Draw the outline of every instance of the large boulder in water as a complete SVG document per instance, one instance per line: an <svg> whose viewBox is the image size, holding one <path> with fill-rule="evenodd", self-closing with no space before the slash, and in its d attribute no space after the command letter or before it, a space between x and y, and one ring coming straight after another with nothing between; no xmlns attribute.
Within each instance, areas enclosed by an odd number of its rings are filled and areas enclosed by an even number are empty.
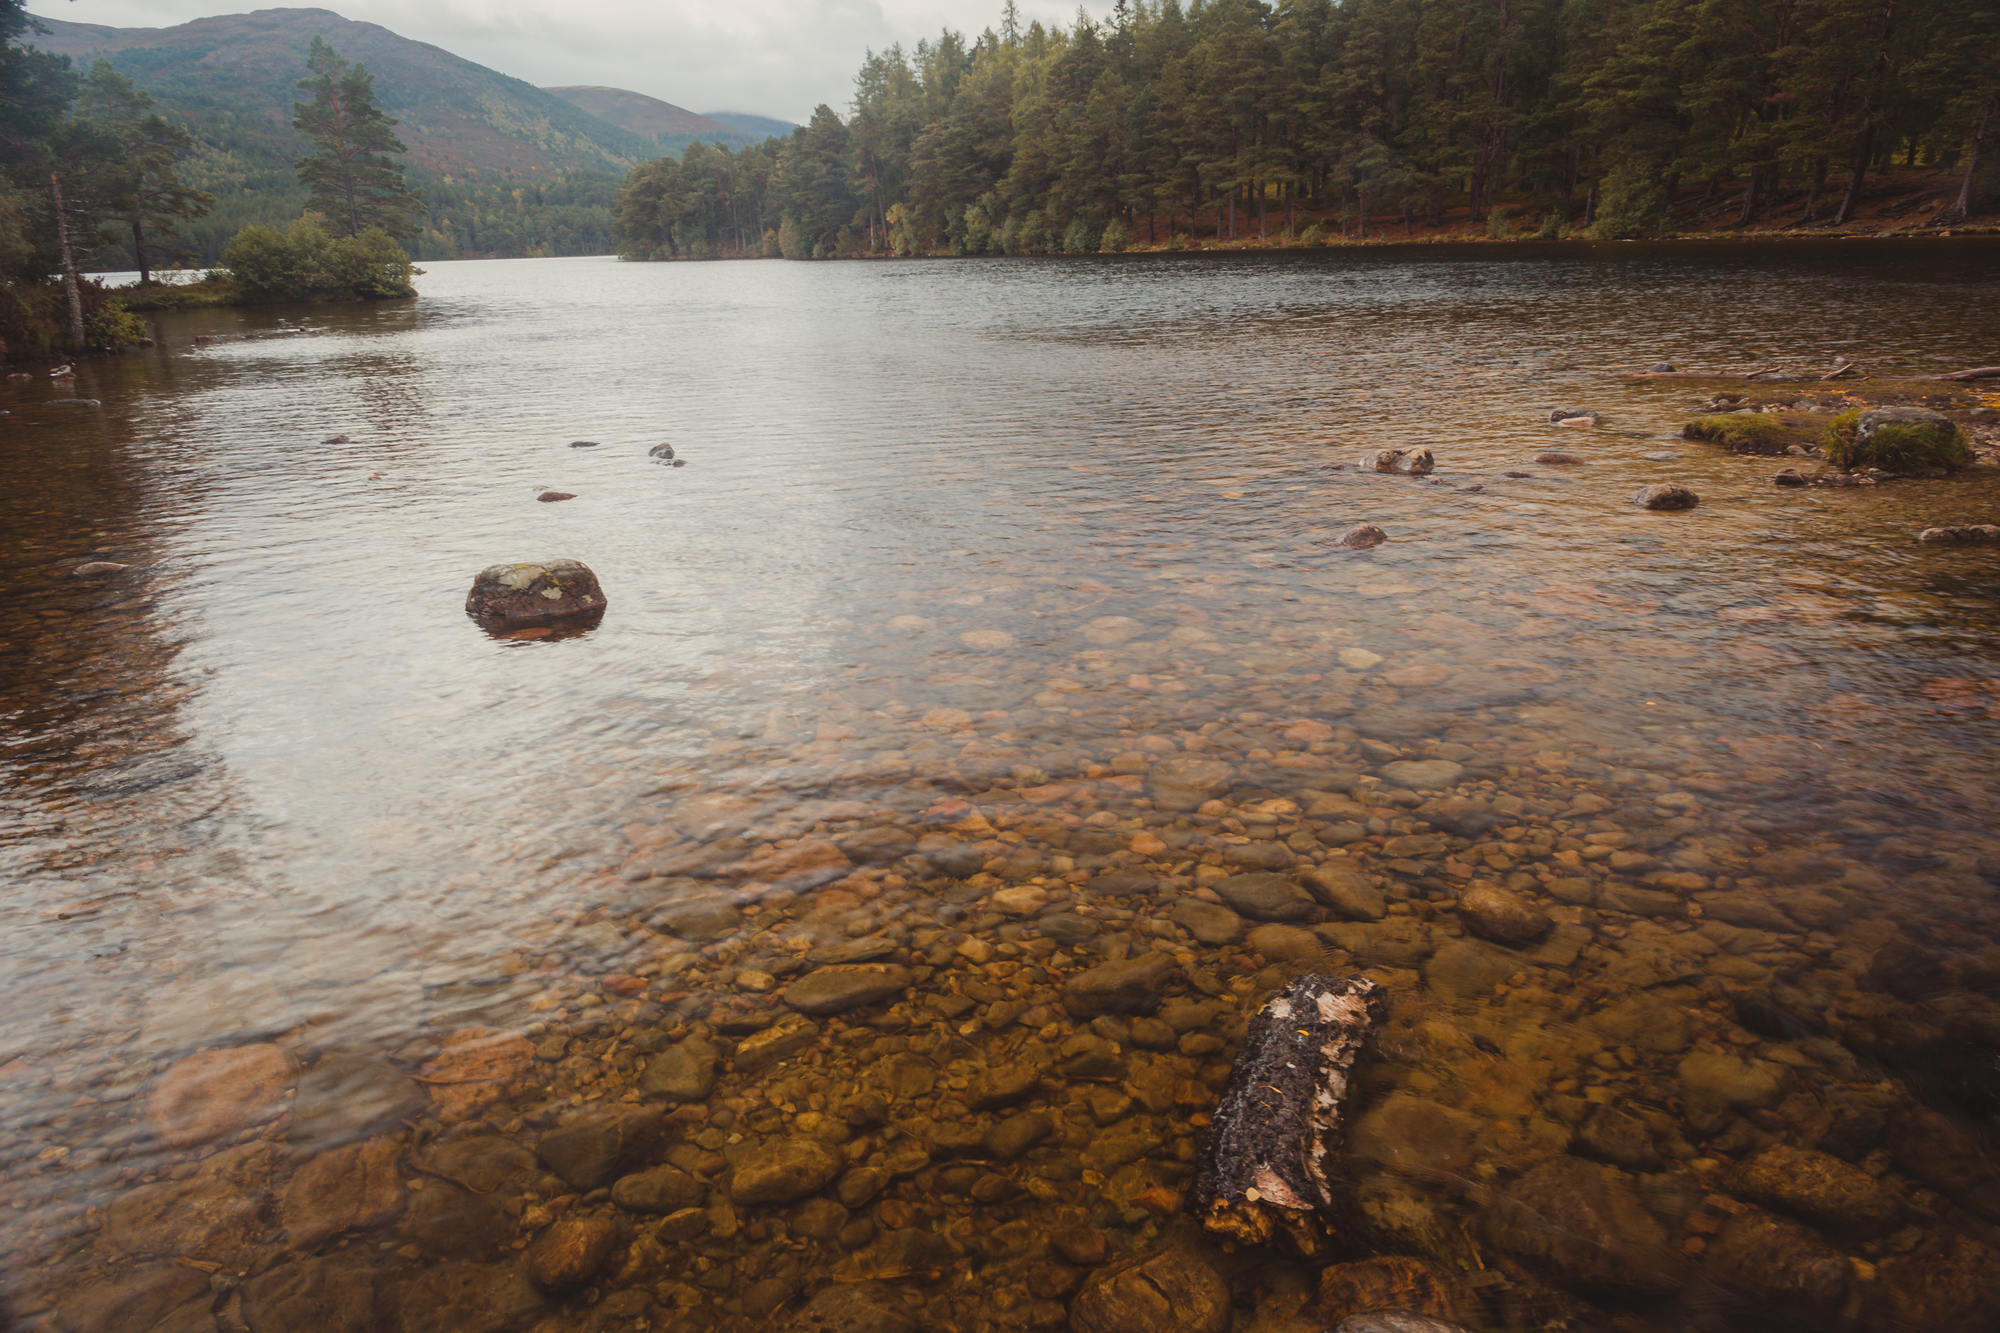
<svg viewBox="0 0 2000 1333"><path fill-rule="evenodd" d="M543 626L596 624L608 604L595 574L583 563L567 558L540 562L493 565L477 574L466 602L466 614L488 629L507 630Z"/></svg>
<svg viewBox="0 0 2000 1333"><path fill-rule="evenodd" d="M1835 419L1829 431L1825 454L1835 467L1849 471L1872 467L1893 473L1957 469L1972 461L1967 439L1951 419L1936 411L1919 407L1881 407L1858 412L1849 412Z"/></svg>

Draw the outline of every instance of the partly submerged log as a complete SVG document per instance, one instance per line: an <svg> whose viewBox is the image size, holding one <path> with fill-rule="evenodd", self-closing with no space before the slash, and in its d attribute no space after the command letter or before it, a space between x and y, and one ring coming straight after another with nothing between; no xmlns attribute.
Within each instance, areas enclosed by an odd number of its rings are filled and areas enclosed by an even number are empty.
<svg viewBox="0 0 2000 1333"><path fill-rule="evenodd" d="M1817 380L1825 381L1860 373L1859 365L1840 358L1830 373L1815 375L1808 373L1785 373L1781 367L1771 366L1748 372L1694 372L1677 370L1621 373L1617 378L1628 381L1666 381L1689 380L1716 381L1770 381L1787 382ZM1973 368L1933 376L1933 380L1959 382L2000 378L2000 365Z"/></svg>
<svg viewBox="0 0 2000 1333"><path fill-rule="evenodd" d="M1337 1144L1352 1066L1373 1024L1381 1019L1386 1002L1382 988L1366 978L1300 977L1253 1018L1197 1158L1189 1204L1209 1232L1240 1241L1267 1244L1283 1237L1308 1259L1325 1253L1329 1236L1327 1212L1335 1200L1328 1167Z"/></svg>
<svg viewBox="0 0 2000 1333"><path fill-rule="evenodd" d="M1774 378L1779 379L1795 378L1781 374L1781 367L1771 366L1748 372L1720 372L1660 371L1634 372L1622 374L1617 378L1630 381L1663 381L1686 380L1721 381L1754 381Z"/></svg>

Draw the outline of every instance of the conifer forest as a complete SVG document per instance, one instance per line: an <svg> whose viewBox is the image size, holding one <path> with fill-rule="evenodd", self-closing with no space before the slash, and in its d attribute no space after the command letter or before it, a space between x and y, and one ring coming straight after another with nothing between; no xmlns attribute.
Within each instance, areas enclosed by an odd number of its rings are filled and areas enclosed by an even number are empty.
<svg viewBox="0 0 2000 1333"><path fill-rule="evenodd" d="M1080 13L1069 28L1022 22L1011 3L996 27L868 54L846 115L824 105L793 135L740 150L701 144L633 170L616 205L622 251L631 258L1086 252L1265 238L1371 238L1469 218L1495 236L1634 238L1671 233L1694 210L1729 225L1847 226L1885 173L1918 169L1949 180L1942 222L1974 216L1991 191L2000 106L2000 7L1987 0L1136 0L1105 16Z"/></svg>

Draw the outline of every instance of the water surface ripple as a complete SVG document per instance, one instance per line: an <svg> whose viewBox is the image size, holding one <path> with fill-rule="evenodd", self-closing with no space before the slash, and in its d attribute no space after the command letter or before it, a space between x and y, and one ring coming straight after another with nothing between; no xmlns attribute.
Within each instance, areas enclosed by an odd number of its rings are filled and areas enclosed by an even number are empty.
<svg viewBox="0 0 2000 1333"><path fill-rule="evenodd" d="M1917 528L1996 519L1994 474L1848 490L1774 490L1774 466L1677 439L1700 394L1612 377L1644 365L1820 367L1844 355L1885 376L1992 363L2000 343L2000 249L1844 244L1813 248L1618 247L939 263L628 265L598 259L433 265L417 304L167 317L156 349L0 387L0 985L0 1323L35 1329L788 1328L963 1328L1058 1328L1085 1283L1131 1299L1116 1264L1165 1247L1193 1290L1228 1284L1208 1327L1312 1332L1360 1305L1295 1261L1195 1242L1179 1209L1198 1138L1250 1013L1300 971L1369 972L1391 992L1339 1152L1345 1258L1399 1254L1430 1264L1468 1328L1988 1328L2000 1317L2000 800L2000 553L1917 547ZM586 560L611 599L603 625L579 638L489 639L461 611L478 568L559 555ZM1424 444L1440 461L1430 480L1358 471L1363 454ZM1693 513L1642 513L1632 491L1668 479L1701 493ZM1568 405L1604 414L1593 432L1546 424ZM1368 553L1336 545L1364 521L1391 537Z"/></svg>

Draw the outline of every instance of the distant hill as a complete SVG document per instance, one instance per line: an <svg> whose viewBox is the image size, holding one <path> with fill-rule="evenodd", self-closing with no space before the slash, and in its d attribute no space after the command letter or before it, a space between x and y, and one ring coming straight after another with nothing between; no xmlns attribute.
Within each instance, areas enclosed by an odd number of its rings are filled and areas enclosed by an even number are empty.
<svg viewBox="0 0 2000 1333"><path fill-rule="evenodd" d="M319 36L371 73L379 104L398 121L410 179L430 210L426 225L409 244L417 258L612 253L612 203L626 171L640 162L679 152L698 138L745 146L766 136L634 93L610 89L566 89L565 93L605 94L599 103L625 117L646 113L639 132L563 97L370 23L353 22L325 9L293 8L205 18L166 28L124 29L41 18L48 32L29 36L30 43L86 66L101 56L154 96L161 111L188 127L200 144L187 178L216 197L213 213L185 229L188 256L200 263L216 263L236 231L248 223L282 223L298 217L307 200L292 167L305 148L290 121L311 40ZM112 240L94 257L98 265L123 268L122 241Z"/></svg>
<svg viewBox="0 0 2000 1333"><path fill-rule="evenodd" d="M565 100L599 119L648 139L658 139L670 136L715 136L732 139L741 135L741 131L729 125L644 94L621 89L599 86L546 87L545 91Z"/></svg>
<svg viewBox="0 0 2000 1333"><path fill-rule="evenodd" d="M413 175L453 182L548 180L578 172L618 172L659 153L654 143L534 86L370 23L353 22L324 9L276 9L200 19L161 29L120 29L41 18L49 32L31 37L33 44L86 65L100 55L147 90L209 145L251 169L276 162L288 167L302 149L289 120L311 39L322 36L345 57L370 69L380 103L399 123Z"/></svg>
<svg viewBox="0 0 2000 1333"><path fill-rule="evenodd" d="M702 114L706 119L726 125L752 135L759 141L771 137L788 137L799 127L794 123L774 118L739 112L711 111Z"/></svg>
<svg viewBox="0 0 2000 1333"><path fill-rule="evenodd" d="M546 89L599 119L652 140L658 153L680 154L690 143L699 141L739 148L749 146L776 135L789 135L796 126L778 119L737 113L699 114L644 94L603 86L571 86Z"/></svg>

